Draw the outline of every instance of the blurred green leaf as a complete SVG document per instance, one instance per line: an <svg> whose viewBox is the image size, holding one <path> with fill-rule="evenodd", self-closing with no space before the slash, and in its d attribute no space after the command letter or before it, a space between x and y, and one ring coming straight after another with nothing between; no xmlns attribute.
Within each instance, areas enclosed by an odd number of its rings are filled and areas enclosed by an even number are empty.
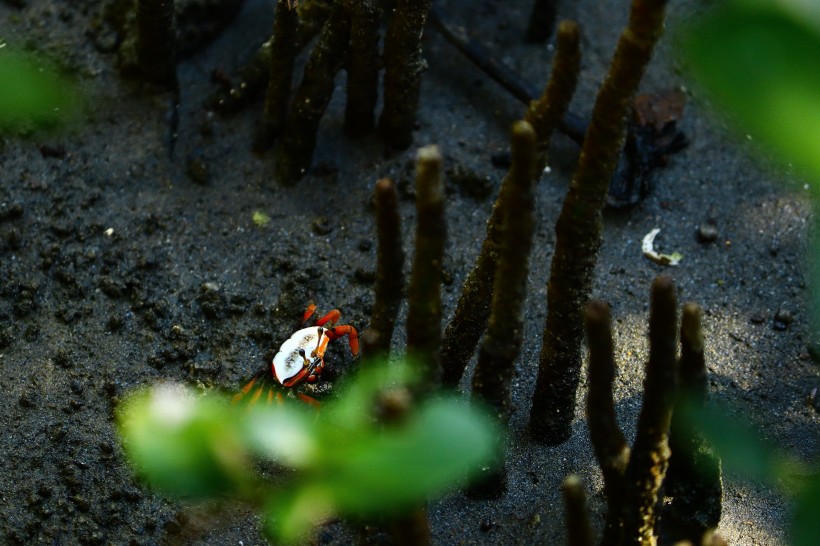
<svg viewBox="0 0 820 546"><path fill-rule="evenodd" d="M285 405L276 407L259 405L250 412L245 422L245 434L249 444L258 454L272 461L297 469L315 465L318 457L320 448L316 436L315 426L316 416L300 410L293 405Z"/></svg>
<svg viewBox="0 0 820 546"><path fill-rule="evenodd" d="M722 411L711 408L699 408L694 404L681 404L676 411L683 411L693 422L693 427L702 432L704 436L719 454L724 466L752 478L776 483L793 475L794 466L769 445L760 440L755 432L746 425L728 416Z"/></svg>
<svg viewBox="0 0 820 546"><path fill-rule="evenodd" d="M29 54L14 50L9 46L0 47L0 131L19 130L40 127L49 127L68 120L77 107L78 97L74 88L67 79L59 76L56 70L43 60Z"/></svg>
<svg viewBox="0 0 820 546"><path fill-rule="evenodd" d="M791 533L794 546L815 546L820 536L820 474L816 473L803 481L803 486L799 491L793 517Z"/></svg>
<svg viewBox="0 0 820 546"><path fill-rule="evenodd" d="M311 529L332 517L335 512L332 499L332 494L323 485L303 486L284 492L271 498L264 511L265 515L265 533L273 543L293 543L303 538Z"/></svg>
<svg viewBox="0 0 820 546"><path fill-rule="evenodd" d="M818 67L820 56L820 3L810 0L730 0L718 4L689 28L684 41L684 47L696 77L712 94L717 104L733 115L744 129L760 139L785 161L791 162L814 179L815 184L820 184L820 71Z"/></svg>
<svg viewBox="0 0 820 546"><path fill-rule="evenodd" d="M328 487L339 510L344 513L369 514L394 512L418 504L463 482L473 473L490 460L496 447L497 432L488 416L463 402L453 399L443 399L430 402L420 408L402 426L390 427L354 445L329 446L321 470L315 478Z"/></svg>
<svg viewBox="0 0 820 546"><path fill-rule="evenodd" d="M200 497L231 492L258 503L265 494L266 533L280 541L291 542L303 536L310 528L336 514L365 516L394 513L412 507L465 481L470 474L492 461L500 433L489 415L455 398L435 399L413 408L408 397L391 398L401 410L392 420L381 418L378 410L386 394L404 392L417 375L407 365L369 365L356 379L343 385L338 400L324 405L318 414L305 406L259 406L247 411L215 396L199 397L184 387L167 385L136 393L125 402L120 412L119 427L128 456L153 485L172 494ZM294 470L277 489L269 489L261 476L254 483L246 473L245 451Z"/></svg>
<svg viewBox="0 0 820 546"><path fill-rule="evenodd" d="M245 480L246 466L233 408L221 399L199 397L191 390L178 385L164 384L140 391L129 397L120 409L118 423L125 450L139 471L155 487L176 496L204 497L235 491Z"/></svg>
<svg viewBox="0 0 820 546"><path fill-rule="evenodd" d="M383 362L370 364L366 369L359 370L355 378L342 386L344 394L330 404L332 406L323 417L322 422L329 430L324 433L331 437L334 432L338 435L345 435L369 429L373 424L373 412L378 394L393 387L414 385L419 378L414 368L402 363L389 364Z"/></svg>

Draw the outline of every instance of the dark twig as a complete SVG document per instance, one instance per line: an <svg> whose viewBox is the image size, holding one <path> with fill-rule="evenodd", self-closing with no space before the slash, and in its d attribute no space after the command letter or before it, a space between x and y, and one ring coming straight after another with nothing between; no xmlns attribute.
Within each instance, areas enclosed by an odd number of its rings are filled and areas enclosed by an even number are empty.
<svg viewBox="0 0 820 546"><path fill-rule="evenodd" d="M496 58L479 42L469 37L464 28L451 25L447 22L447 18L440 7L434 6L430 12L430 23L433 29L439 32L445 39L449 43L517 99L526 105L539 96L539 89L533 85ZM587 122L577 115L566 111L558 123L558 129L581 145L586 131Z"/></svg>
<svg viewBox="0 0 820 546"><path fill-rule="evenodd" d="M629 25L621 35L610 70L598 93L591 123L584 142L579 163L556 225L556 241L548 287L548 311L539 363L539 371L530 419L530 429L537 440L553 445L566 441L570 434L581 367L581 345L583 338L583 310L589 298L598 251L601 245L603 228L602 213L606 200L608 184L614 173L626 134L626 116L631 98L635 93L656 42L662 31L666 0L633 0Z"/></svg>
<svg viewBox="0 0 820 546"><path fill-rule="evenodd" d="M420 388L427 392L431 392L438 388L441 382L440 348L441 344L441 289L443 258L446 233L442 171L442 158L437 146L426 146L418 150L416 166L416 198L417 220L414 257L408 292L407 338L407 355L421 370Z"/></svg>

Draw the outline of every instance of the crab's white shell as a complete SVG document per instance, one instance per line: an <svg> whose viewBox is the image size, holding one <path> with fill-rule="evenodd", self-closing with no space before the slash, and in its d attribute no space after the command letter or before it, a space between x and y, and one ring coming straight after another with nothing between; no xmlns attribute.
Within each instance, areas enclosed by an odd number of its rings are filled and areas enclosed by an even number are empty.
<svg viewBox="0 0 820 546"><path fill-rule="evenodd" d="M311 353L322 345L323 339L328 337L325 328L315 326L298 330L287 340L283 343L273 359L273 366L277 380L282 384L300 372L305 365L305 359L299 354L302 349L309 361L313 360Z"/></svg>

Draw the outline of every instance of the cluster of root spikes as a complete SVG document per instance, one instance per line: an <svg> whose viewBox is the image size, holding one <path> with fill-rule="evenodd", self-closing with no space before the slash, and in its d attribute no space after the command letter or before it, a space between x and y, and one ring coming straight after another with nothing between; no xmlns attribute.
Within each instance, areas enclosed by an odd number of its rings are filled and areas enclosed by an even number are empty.
<svg viewBox="0 0 820 546"><path fill-rule="evenodd" d="M722 545L721 539L712 533L720 520L722 489L719 459L678 408L686 404L704 405L707 386L700 307L686 303L681 314L679 358L677 307L674 282L663 275L652 283L649 328L650 351L646 367L643 402L633 446L629 448L617 423L612 387L616 371L609 305L594 299L585 307L583 324L589 349L589 389L586 408L591 441L602 472L608 507L600 545L656 544L659 534L665 542L688 541L692 544ZM523 326L520 310L525 294L527 263L535 221L532 194L535 179L532 169L536 156L536 133L526 120L514 124L511 136L513 160L501 214L504 227L499 243L496 279L492 310L472 382L472 395L495 409L499 422L506 423L510 413L510 384ZM419 365L425 382L410 398L425 395L440 386L441 265L446 234L441 157L435 146L420 148L417 158L417 209L416 244L408 294L407 355ZM400 225L395 186L388 178L377 181L375 194L378 240L376 299L370 328L363 335L363 359L386 356L401 296L404 253L399 242ZM567 543L573 546L594 544L586 506L583 485L577 476L568 476L563 487L566 506ZM504 450L502 445L495 465L471 484L467 495L483 498L499 497L505 490ZM396 533L430 538L422 509L391 524ZM660 509L663 496L673 499Z"/></svg>
<svg viewBox="0 0 820 546"><path fill-rule="evenodd" d="M546 320L529 428L533 440L555 446L569 439L581 369L581 347L586 329L590 356L588 415L591 439L603 473L608 506L601 545L654 544L658 536L700 544L720 544L720 539L710 534L720 518L720 464L693 427L672 415L680 391L703 404L706 386L699 309L691 303L683 308L680 358L676 358L677 324L674 284L664 276L653 282L650 324L650 355L646 370L644 401L634 446L629 449L615 421L611 387L615 369L607 304L590 300L594 268L603 232L602 211L626 136L626 115L663 26L666 0L633 0L628 26L623 32L595 103L578 164L556 226L556 243L548 286ZM442 263L446 231L441 155L435 146L422 147L417 155L416 244L408 288L407 356L420 367L423 380L414 396L457 385L484 334L472 382L472 395L493 408L500 424L507 424L511 410L511 382L521 343L522 315L535 215L533 188L546 166L550 135L563 122L576 85L580 62L578 25L566 20L557 26L557 47L549 83L511 131L512 164L501 185L482 248L466 280L453 317L442 335L441 292ZM430 0L396 0L385 37L383 54L377 51L383 6L377 0L277 0L273 34L243 77L268 82L264 112L254 144L260 152L275 144L279 181L297 181L310 167L319 121L331 97L336 73L344 67L349 71L344 129L354 137L378 128L387 145L400 150L410 146L423 64L420 41L431 6ZM402 295L404 259L395 186L384 178L375 187L378 258L372 326L362 336L364 359L387 356ZM564 483L568 544L593 544L582 484L571 476ZM495 466L470 485L469 495L496 498L506 490L505 457L502 445ZM428 544L430 535L423 507L392 524L395 536L413 536L413 544ZM529 39L539 40L539 31L554 24L554 1L534 1ZM246 98L246 84L217 97L215 106L226 111L241 107ZM315 45L307 57L302 80L291 97L295 57L316 36ZM140 11L167 22L170 0L140 0ZM377 124L375 114L380 58L384 67L384 107ZM662 495L675 499L663 512L664 526L658 526ZM175 84L166 65L153 70Z"/></svg>
<svg viewBox="0 0 820 546"><path fill-rule="evenodd" d="M421 76L426 65L422 55L421 40L427 22L473 62L515 96L527 103L537 96L532 88L499 62L484 48L468 39L446 22L443 11L428 0L276 0L272 36L239 71L234 80L221 72L214 78L223 86L208 101L209 108L226 114L244 108L265 87L264 108L254 136L254 151L262 153L274 147L276 178L280 183L291 184L302 178L311 166L319 123L334 91L336 74L343 69L347 71L346 102L343 127L350 137L360 137L377 129L388 149L403 150L411 145L419 100ZM127 31L134 38L124 41L119 63L123 73L172 90L169 141L171 153L176 139L180 95L176 69L177 54L185 45L176 42L175 5L174 0L134 0L133 17L122 15L116 17L134 23ZM556 0L534 0L525 36L528 41L545 42L555 30ZM557 121L559 128L580 143L586 130L586 121L571 113L566 113L566 117ZM311 43L300 81L294 90L294 67L303 50ZM383 70L383 106L377 122L376 110L379 93L379 73ZM653 4L664 5L664 0L637 2L649 4L651 14L659 11ZM383 34L383 49L378 49Z"/></svg>
<svg viewBox="0 0 820 546"><path fill-rule="evenodd" d="M679 390L703 404L706 386L699 307L689 303L683 310L681 360L676 357L678 338L674 284L664 276L653 282L650 324L650 358L647 364L644 400L634 447L630 450L615 422L611 385L615 369L607 304L590 300L592 274L602 231L602 211L606 197L606 183L612 175L625 134L626 104L637 88L662 25L664 2L634 1L630 27L621 36L610 71L600 91L579 163L556 227L557 240L548 293L549 310L541 355L539 379L530 419L531 438L554 446L569 437L581 367L581 349L585 331L590 344L590 388L588 414L592 441L602 469L609 506L601 544L655 544L659 536L699 544L720 544L720 539L712 534L721 514L720 463L699 434L685 420L672 417ZM512 165L504 180L487 226L487 236L459 300L454 317L441 335L441 264L446 232L441 184L441 157L434 146L420 149L417 162L417 219L415 257L409 281L407 335L407 354L421 367L425 382L417 396L441 386L456 386L484 333L472 382L472 395L493 408L500 423L507 424L511 410L511 383L523 329L521 317L535 217L533 189L546 163L550 135L561 119L574 90L579 64L578 27L566 20L558 26L557 49L550 81L541 97L532 102L522 121L514 124L511 135ZM378 181L375 195L379 245L374 319L364 337L364 354L387 353L400 297L404 255L398 243L399 223L394 186L388 179ZM567 538L569 544L593 544L581 483L576 477L569 477L563 490L567 504ZM476 497L498 497L506 490L503 447L493 468L472 483L467 494ZM663 514L665 524L659 528L662 495L674 498Z"/></svg>

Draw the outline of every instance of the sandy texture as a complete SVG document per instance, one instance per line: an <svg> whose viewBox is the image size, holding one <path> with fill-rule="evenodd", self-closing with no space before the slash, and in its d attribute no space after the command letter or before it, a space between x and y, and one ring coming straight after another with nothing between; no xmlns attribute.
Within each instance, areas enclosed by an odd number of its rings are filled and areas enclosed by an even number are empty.
<svg viewBox="0 0 820 546"><path fill-rule="evenodd" d="M343 76L320 128L313 172L293 188L276 185L272 159L253 157L250 148L262 101L226 120L210 116L201 105L216 86L209 79L214 67L230 72L268 36L273 2L249 0L225 33L179 65L182 103L179 141L172 161L165 144L168 96L144 92L116 77L113 54L99 53L85 34L98 3L30 0L22 10L0 3L0 37L15 43L29 43L72 70L91 102L82 122L64 134L1 140L0 170L0 543L154 544L166 541L205 544L260 544L259 520L246 506L194 507L158 497L131 478L111 423L116 401L132 388L164 379L230 390L271 357L310 298L322 309L340 306L345 321L364 331L371 310L376 248L371 197L376 179L389 175L398 182L405 244L409 250L414 229L412 148L388 158L376 136L353 141L343 136ZM742 419L758 422L761 435L806 461L818 460L818 411L806 403L819 375L808 354L809 296L803 266L809 208L804 189L752 160L754 149L714 120L695 92L681 124L692 144L655 175L650 196L629 212L608 214L593 294L612 303L619 374L616 380L616 408L630 442L641 399L649 284L660 272L674 276L681 301L694 300L703 306L711 393ZM561 544L563 533L559 483L571 472L584 478L595 526L600 529L605 503L580 404L569 442L553 449L531 443L525 431L545 314L546 284L557 214L579 150L570 140L560 135L553 140L552 170L535 189L537 222L526 306L526 343L518 363L510 437L509 494L497 501L470 501L457 493L429 507L436 544ZM449 231L445 260L444 317L451 316L462 283L480 246L493 197L505 172L492 167L489 156L507 147L509 125L524 114L523 106L465 62L439 37L428 31L423 45L429 68L423 79L415 145L438 144L445 158ZM527 78L542 85L549 72L550 48L522 44L530 2L449 0L441 5ZM789 504L777 491L727 475L721 532L732 544L785 544ZM582 35L582 77L572 110L587 114L628 12L624 0L563 2L559 15L578 19ZM685 84L666 35L642 85L647 92ZM658 226L657 248L685 256L677 268L664 268L641 257L641 237ZM351 528L337 522L316 531L318 543L347 543ZM336 349L327 383L353 369L348 353ZM720 236L710 245L695 240L696 226L713 218ZM672 2L669 19L671 28L689 16L696 2ZM258 228L251 218L256 210L269 215L270 223ZM404 347L404 309L393 346ZM208 171L203 184L193 181L192 166ZM42 152L43 145L66 150L56 158ZM790 314L791 323L775 324L777 312Z"/></svg>

